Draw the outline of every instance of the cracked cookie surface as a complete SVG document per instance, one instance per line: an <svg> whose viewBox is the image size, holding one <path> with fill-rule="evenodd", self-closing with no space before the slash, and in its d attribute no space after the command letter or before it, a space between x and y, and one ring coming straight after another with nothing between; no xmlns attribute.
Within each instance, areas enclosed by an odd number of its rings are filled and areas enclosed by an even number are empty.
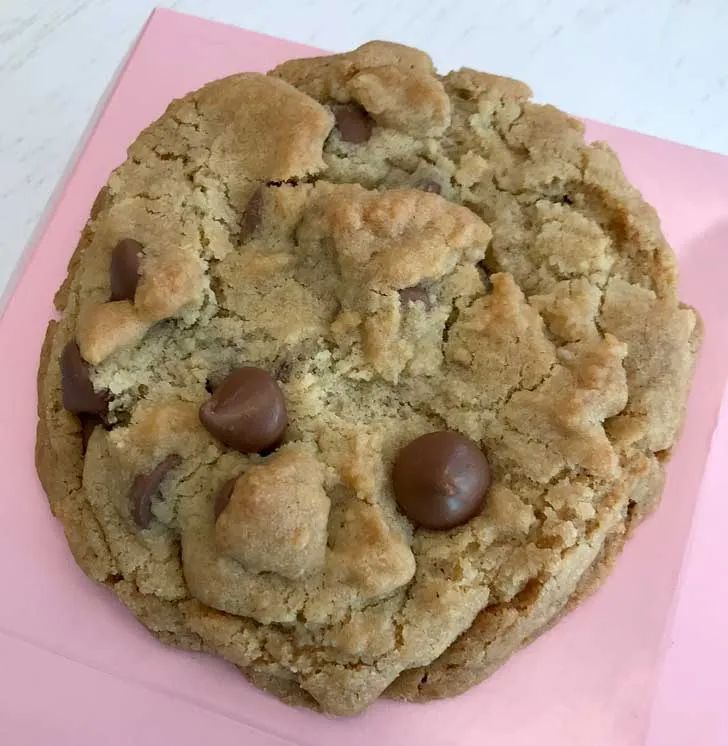
<svg viewBox="0 0 728 746"><path fill-rule="evenodd" d="M525 84L466 69L439 76L424 52L374 41L348 54L286 62L267 75L242 74L214 82L176 102L139 136L99 196L56 300L63 317L49 326L39 373L38 470L77 561L91 577L106 584L164 642L215 653L238 665L251 681L290 702L341 714L357 713L381 695L418 700L455 694L476 683L598 584L631 527L659 500L666 458L678 435L700 335L698 316L676 298L676 265L655 213L625 179L615 156L604 143L584 144L582 124L550 106L533 104ZM463 525L439 531L416 527L398 509L390 477L397 452L421 435L454 430L478 443L488 458L491 481L482 510ZM232 371L245 365L269 372L285 401L287 428L263 453L243 453L203 424L198 412Z"/></svg>

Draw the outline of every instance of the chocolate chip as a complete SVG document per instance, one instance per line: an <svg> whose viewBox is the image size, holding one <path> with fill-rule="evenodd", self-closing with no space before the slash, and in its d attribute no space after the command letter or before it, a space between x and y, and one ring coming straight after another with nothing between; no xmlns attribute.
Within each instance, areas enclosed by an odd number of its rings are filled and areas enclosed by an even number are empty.
<svg viewBox="0 0 728 746"><path fill-rule="evenodd" d="M429 296L426 290L419 286L413 286L405 288L399 290L400 301L402 305L407 305L415 303L424 303L425 308L429 310L431 306Z"/></svg>
<svg viewBox="0 0 728 746"><path fill-rule="evenodd" d="M438 182L432 179L423 179L417 183L417 188L425 192L437 194L441 194L442 187Z"/></svg>
<svg viewBox="0 0 728 746"><path fill-rule="evenodd" d="M234 477L225 482L214 496L213 506L214 510L214 516L216 520L228 504L232 494L237 478L238 477Z"/></svg>
<svg viewBox="0 0 728 746"><path fill-rule="evenodd" d="M287 424L287 413L285 400L279 387L267 371L253 367L242 367L233 371L216 387L211 398L200 406L199 416L202 423L211 434L225 444L243 453L258 453L269 450L280 442Z"/></svg>
<svg viewBox="0 0 728 746"><path fill-rule="evenodd" d="M181 457L176 454L172 454L163 459L150 473L137 475L130 489L128 498L132 517L137 526L144 528L148 527L152 519L152 512L151 507L152 499L157 493L161 483L170 471L181 463Z"/></svg>
<svg viewBox="0 0 728 746"><path fill-rule="evenodd" d="M75 414L85 413L102 416L106 414L108 409L108 392L96 392L90 379L88 367L82 358L77 344L72 341L67 343L62 352L60 360L62 398L63 405L66 410Z"/></svg>
<svg viewBox="0 0 728 746"><path fill-rule="evenodd" d="M111 290L111 301L134 300L139 277L140 255L143 249L142 245L133 239L127 238L119 241L112 251L110 270Z"/></svg>
<svg viewBox="0 0 728 746"><path fill-rule="evenodd" d="M373 127L373 123L371 118L364 108L357 104L351 103L352 104L335 105L333 108L336 126L339 131L341 139L344 141L356 144L360 144L369 140L371 136Z"/></svg>
<svg viewBox="0 0 728 746"><path fill-rule="evenodd" d="M395 496L400 509L417 525L430 529L445 530L465 523L480 511L490 480L490 472L488 462L477 444L465 436L453 431L438 431L421 436L407 445L398 453L393 470L393 484Z"/></svg>
<svg viewBox="0 0 728 746"><path fill-rule="evenodd" d="M240 241L243 242L249 239L256 231L261 223L263 207L263 190L262 186L258 186L251 195L243 212L240 223Z"/></svg>

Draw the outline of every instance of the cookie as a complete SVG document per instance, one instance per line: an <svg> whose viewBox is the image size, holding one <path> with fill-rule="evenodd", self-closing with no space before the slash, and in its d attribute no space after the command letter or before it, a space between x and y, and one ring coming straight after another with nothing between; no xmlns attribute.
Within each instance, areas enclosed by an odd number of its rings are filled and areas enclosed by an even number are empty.
<svg viewBox="0 0 728 746"><path fill-rule="evenodd" d="M267 75L239 74L209 84L176 102L137 139L98 197L55 302L62 317L49 325L39 370L38 472L80 567L107 586L164 642L220 655L238 666L254 684L287 701L342 716L360 712L381 695L417 701L456 694L479 681L599 585L632 527L658 503L668 454L677 439L701 333L699 318L676 295L676 265L653 210L626 180L614 155L603 143L585 144L581 123L552 107L535 104L523 83L467 69L439 76L424 52L374 41L346 54L286 62Z"/></svg>

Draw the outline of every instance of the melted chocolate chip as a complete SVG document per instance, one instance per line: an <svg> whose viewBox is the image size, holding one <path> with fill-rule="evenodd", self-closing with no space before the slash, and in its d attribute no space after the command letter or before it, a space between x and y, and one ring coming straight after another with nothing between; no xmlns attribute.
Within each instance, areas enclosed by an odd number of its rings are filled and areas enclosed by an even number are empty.
<svg viewBox="0 0 728 746"><path fill-rule="evenodd" d="M343 141L358 144L364 143L370 139L373 127L373 122L371 118L364 108L357 104L352 103L333 106L333 110L336 126Z"/></svg>
<svg viewBox="0 0 728 746"><path fill-rule="evenodd" d="M480 511L490 482L490 472L488 462L477 444L461 434L450 431L438 431L421 436L404 447L397 456L392 474L395 496L400 509L417 525L428 529L445 530L465 523Z"/></svg>
<svg viewBox="0 0 728 746"><path fill-rule="evenodd" d="M243 242L249 239L256 231L261 223L263 208L263 190L262 186L258 186L253 192L248 201L240 221L240 241Z"/></svg>
<svg viewBox="0 0 728 746"><path fill-rule="evenodd" d="M140 255L143 249L142 245L133 239L127 238L118 242L112 252L110 269L111 291L111 301L128 300L133 300L135 295L139 279Z"/></svg>
<svg viewBox="0 0 728 746"><path fill-rule="evenodd" d="M423 179L417 183L417 188L423 191L440 195L442 190L441 184L436 181L432 179Z"/></svg>
<svg viewBox="0 0 728 746"><path fill-rule="evenodd" d="M268 451L280 442L287 424L287 411L284 397L276 382L266 370L253 367L243 367L233 371L216 387L211 397L200 407L199 416L204 427L221 442L243 453L258 453Z"/></svg>
<svg viewBox="0 0 728 746"><path fill-rule="evenodd" d="M137 526L144 528L148 527L152 519L152 499L156 494L162 482L169 472L181 463L181 457L176 454L171 454L164 459L150 472L146 474L141 474L136 477L129 492L128 498L132 517Z"/></svg>
<svg viewBox="0 0 728 746"><path fill-rule="evenodd" d="M216 520L228 504L232 494L237 478L238 477L234 477L225 482L214 496L213 506L214 510L214 516Z"/></svg>
<svg viewBox="0 0 728 746"><path fill-rule="evenodd" d="M400 301L402 305L406 305L414 303L424 303L425 308L429 310L431 306L429 297L427 291L423 288L419 286L413 286L399 290Z"/></svg>
<svg viewBox="0 0 728 746"><path fill-rule="evenodd" d="M106 414L108 409L108 392L96 392L90 379L88 367L86 363L82 358L77 344L72 341L65 346L61 355L60 361L62 396L63 405L66 410L75 414L88 414L102 416Z"/></svg>

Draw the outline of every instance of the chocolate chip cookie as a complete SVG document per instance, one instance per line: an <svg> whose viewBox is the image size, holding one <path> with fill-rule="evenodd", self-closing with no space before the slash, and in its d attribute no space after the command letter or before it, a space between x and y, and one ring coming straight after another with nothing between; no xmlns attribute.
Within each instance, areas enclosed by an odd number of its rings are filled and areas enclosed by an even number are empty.
<svg viewBox="0 0 728 746"><path fill-rule="evenodd" d="M554 108L530 102L530 90L520 82L467 69L439 76L424 52L374 41L346 54L286 62L267 75L241 73L212 83L174 103L136 141L99 195L56 301L61 319L50 323L39 370L38 471L76 559L87 575L108 586L163 642L220 655L240 667L250 680L287 701L342 715L359 712L381 695L416 701L455 694L478 682L598 584L632 527L658 503L666 461L678 435L700 335L699 319L676 296L676 263L654 212L626 180L614 155L604 143L585 144L581 123Z"/></svg>

